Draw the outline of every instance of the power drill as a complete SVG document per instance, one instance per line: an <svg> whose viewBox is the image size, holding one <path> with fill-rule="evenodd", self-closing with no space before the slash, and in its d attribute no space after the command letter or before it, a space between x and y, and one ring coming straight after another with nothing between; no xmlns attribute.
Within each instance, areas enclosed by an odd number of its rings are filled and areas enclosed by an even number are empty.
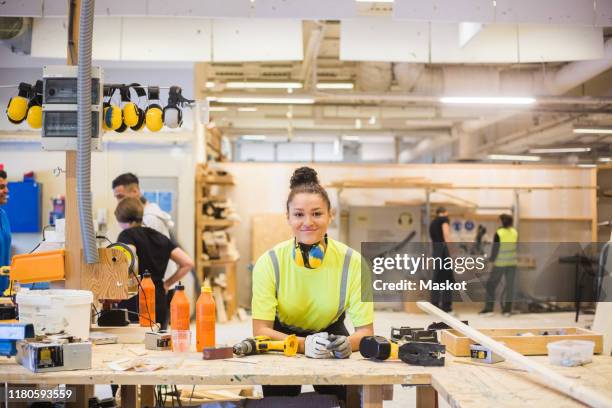
<svg viewBox="0 0 612 408"><path fill-rule="evenodd" d="M248 338L239 343L238 343L233 346L233 353L238 356L244 356L258 354L269 351L282 351L287 356L292 356L296 355L298 347L298 341L296 335L289 335L283 340L273 340L267 336L259 336Z"/></svg>

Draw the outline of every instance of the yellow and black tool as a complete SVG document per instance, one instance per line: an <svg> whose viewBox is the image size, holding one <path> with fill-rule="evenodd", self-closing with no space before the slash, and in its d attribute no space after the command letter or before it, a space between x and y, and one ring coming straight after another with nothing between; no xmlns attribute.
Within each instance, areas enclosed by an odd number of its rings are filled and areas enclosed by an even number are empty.
<svg viewBox="0 0 612 408"><path fill-rule="evenodd" d="M382 336L365 336L360 340L359 350L362 356L369 359L383 361L381 360L394 359L398 359L399 348L398 344Z"/></svg>
<svg viewBox="0 0 612 408"><path fill-rule="evenodd" d="M282 351L287 356L293 356L297 354L298 342L296 335L289 335L283 340L273 340L267 336L259 336L248 338L233 346L233 353L238 356L245 356L263 353L269 351Z"/></svg>

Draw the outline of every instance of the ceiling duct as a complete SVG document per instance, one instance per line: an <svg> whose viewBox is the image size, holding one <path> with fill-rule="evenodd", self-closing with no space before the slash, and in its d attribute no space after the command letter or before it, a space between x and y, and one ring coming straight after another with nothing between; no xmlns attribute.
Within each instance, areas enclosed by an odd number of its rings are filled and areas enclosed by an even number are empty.
<svg viewBox="0 0 612 408"><path fill-rule="evenodd" d="M392 62L359 62L357 69L357 81L358 87L361 91L372 92L385 92L389 90L392 80Z"/></svg>
<svg viewBox="0 0 612 408"><path fill-rule="evenodd" d="M16 17L0 17L0 42L11 49L11 52L22 55L29 55L31 49L32 27L32 18Z"/></svg>

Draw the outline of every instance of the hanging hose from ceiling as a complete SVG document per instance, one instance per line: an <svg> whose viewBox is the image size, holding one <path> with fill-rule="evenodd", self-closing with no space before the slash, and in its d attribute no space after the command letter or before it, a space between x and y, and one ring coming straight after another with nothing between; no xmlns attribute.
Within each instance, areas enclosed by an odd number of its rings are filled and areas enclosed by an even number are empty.
<svg viewBox="0 0 612 408"><path fill-rule="evenodd" d="M78 54L77 89L78 110L77 149L77 191L79 220L85 260L89 264L99 262L99 259L93 224L92 208L91 173L92 102L92 84L91 77L94 0L82 0L80 10Z"/></svg>

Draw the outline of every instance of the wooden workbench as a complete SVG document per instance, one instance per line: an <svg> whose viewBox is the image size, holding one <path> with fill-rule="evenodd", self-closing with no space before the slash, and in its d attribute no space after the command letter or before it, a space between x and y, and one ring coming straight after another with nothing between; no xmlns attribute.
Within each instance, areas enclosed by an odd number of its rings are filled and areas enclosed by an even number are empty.
<svg viewBox="0 0 612 408"><path fill-rule="evenodd" d="M152 372L113 372L108 368L107 363L124 357L137 358L133 350L144 350L144 346L135 344L95 345L92 370L69 371L35 374L15 363L14 359L0 359L0 381L12 384L121 384L124 401L130 406L136 406L136 385L149 386L159 384L191 385L196 384L226 385L337 384L361 386L362 407L382 407L383 386L387 384L402 384L420 386L417 390L418 406L434 406L437 397L447 400L452 407L523 407L527 406L558 407L573 407L582 405L534 380L525 372L456 363L467 358L455 359L448 354L446 367L425 367L411 366L399 361L373 362L363 359L359 353L354 353L349 360L316 360L306 358L302 355L287 357L273 353L228 360L202 361L199 353L186 353L180 367L175 369L164 369ZM595 356L594 362L586 366L573 368L555 367L557 371L575 377L577 381L612 397L612 357ZM179 358L174 353L147 351L145 357ZM546 364L547 357L533 357ZM505 362L494 367L511 367Z"/></svg>

